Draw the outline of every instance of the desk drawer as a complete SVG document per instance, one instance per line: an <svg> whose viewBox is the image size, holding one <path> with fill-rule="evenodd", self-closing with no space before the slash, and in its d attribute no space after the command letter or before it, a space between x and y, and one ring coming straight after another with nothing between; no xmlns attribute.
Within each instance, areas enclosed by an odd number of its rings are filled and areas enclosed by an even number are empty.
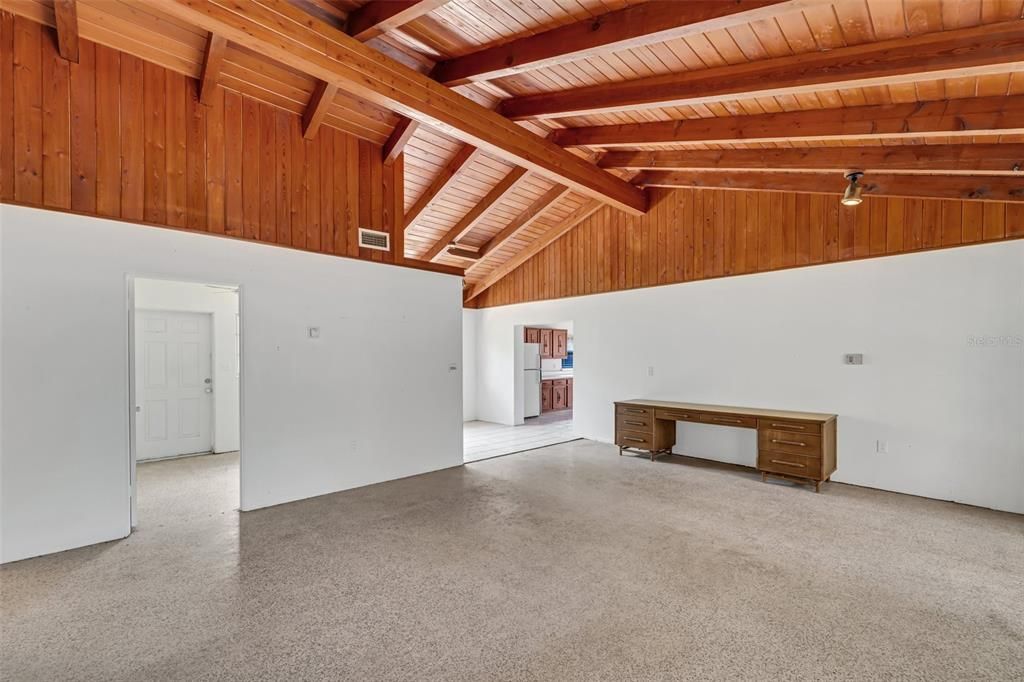
<svg viewBox="0 0 1024 682"><path fill-rule="evenodd" d="M641 415L621 414L616 416L616 427L617 431L632 431L650 433L653 429L654 421L653 417Z"/></svg>
<svg viewBox="0 0 1024 682"><path fill-rule="evenodd" d="M755 417L735 415L706 413L702 413L700 417L701 422L719 425L749 428L757 428L757 420Z"/></svg>
<svg viewBox="0 0 1024 682"><path fill-rule="evenodd" d="M616 445L624 447L651 450L655 449L653 433L649 433L633 431L616 430Z"/></svg>
<svg viewBox="0 0 1024 682"><path fill-rule="evenodd" d="M821 436L774 430L759 430L759 450L772 451L779 453L788 453L812 457L820 457L822 450Z"/></svg>
<svg viewBox="0 0 1024 682"><path fill-rule="evenodd" d="M821 478L821 459L814 457L808 457L799 455L765 451L760 451L758 455L758 470L818 480Z"/></svg>
<svg viewBox="0 0 1024 682"><path fill-rule="evenodd" d="M655 418L676 421L684 421L701 422L701 416L699 412L674 409L659 409L655 411Z"/></svg>
<svg viewBox="0 0 1024 682"><path fill-rule="evenodd" d="M761 429L770 429L812 434L820 434L821 425L817 423L792 421L776 419L768 419L762 418L758 420L758 427Z"/></svg>
<svg viewBox="0 0 1024 682"><path fill-rule="evenodd" d="M616 414L621 415L642 416L652 418L653 416L653 409L648 407L628 405L616 405Z"/></svg>

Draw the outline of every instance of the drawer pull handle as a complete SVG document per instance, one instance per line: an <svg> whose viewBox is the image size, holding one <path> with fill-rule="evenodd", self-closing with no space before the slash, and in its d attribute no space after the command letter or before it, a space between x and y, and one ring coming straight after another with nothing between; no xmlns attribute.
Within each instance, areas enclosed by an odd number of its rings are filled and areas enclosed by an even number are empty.
<svg viewBox="0 0 1024 682"><path fill-rule="evenodd" d="M802 468L806 468L804 464L799 463L772 459L770 463L792 466Z"/></svg>
<svg viewBox="0 0 1024 682"><path fill-rule="evenodd" d="M742 420L722 417L713 417L713 421L719 421L731 423L742 423Z"/></svg>
<svg viewBox="0 0 1024 682"><path fill-rule="evenodd" d="M625 420L624 423L628 425L641 426L645 426L644 422L636 421Z"/></svg>
<svg viewBox="0 0 1024 682"><path fill-rule="evenodd" d="M790 445L798 446L802 447L806 447L806 444L802 442L787 440L775 439L770 440L772 443Z"/></svg>
<svg viewBox="0 0 1024 682"><path fill-rule="evenodd" d="M798 429L802 430L806 428L805 426L795 424L781 423L771 423L771 427L789 428Z"/></svg>
<svg viewBox="0 0 1024 682"><path fill-rule="evenodd" d="M637 409L627 408L626 411L632 413L645 414L646 412L645 410L641 409Z"/></svg>
<svg viewBox="0 0 1024 682"><path fill-rule="evenodd" d="M644 439L640 438L626 436L624 439L629 441L636 442L644 442Z"/></svg>

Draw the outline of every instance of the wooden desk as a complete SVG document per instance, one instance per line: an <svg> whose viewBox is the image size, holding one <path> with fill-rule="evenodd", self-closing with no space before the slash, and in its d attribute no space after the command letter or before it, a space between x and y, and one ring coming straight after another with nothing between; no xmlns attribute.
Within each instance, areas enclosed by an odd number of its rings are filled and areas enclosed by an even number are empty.
<svg viewBox="0 0 1024 682"><path fill-rule="evenodd" d="M662 454L670 454L676 440L676 421L683 421L756 429L758 433L758 448L757 467L765 481L769 475L814 484L816 491L820 493L820 484L828 480L836 468L836 415L830 414L635 399L615 403L615 441L622 455L624 450L637 450L649 453L652 461Z"/></svg>

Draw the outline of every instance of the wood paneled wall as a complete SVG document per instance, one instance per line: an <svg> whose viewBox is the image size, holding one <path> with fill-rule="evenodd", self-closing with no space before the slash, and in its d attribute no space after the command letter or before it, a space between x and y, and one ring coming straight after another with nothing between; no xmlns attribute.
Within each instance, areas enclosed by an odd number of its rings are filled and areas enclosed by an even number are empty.
<svg viewBox="0 0 1024 682"><path fill-rule="evenodd" d="M484 307L613 291L894 254L1024 236L1024 204L1011 203L887 198L866 198L858 208L841 207L838 196L794 193L681 189L653 189L649 214L636 218L604 208L479 295L470 305Z"/></svg>
<svg viewBox="0 0 1024 682"><path fill-rule="evenodd" d="M198 103L196 81L127 54L82 40L78 65L59 58L53 29L0 11L0 201L56 209L224 235L325 253L389 262L403 251L403 161L383 167L380 147L324 126L313 140L302 139L300 117L219 87L211 107ZM391 232L391 253L358 248L358 226Z"/></svg>

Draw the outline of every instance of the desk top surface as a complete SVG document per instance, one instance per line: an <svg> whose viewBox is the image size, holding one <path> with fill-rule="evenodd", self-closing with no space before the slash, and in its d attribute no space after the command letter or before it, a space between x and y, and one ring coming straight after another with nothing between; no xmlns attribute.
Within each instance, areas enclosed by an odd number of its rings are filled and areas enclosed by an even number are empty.
<svg viewBox="0 0 1024 682"><path fill-rule="evenodd" d="M678 409L702 412L716 412L747 416L821 422L826 422L837 418L836 414L778 410L705 404L701 404L645 399L633 399L622 401L617 401L616 404L630 404L648 407L670 409Z"/></svg>

